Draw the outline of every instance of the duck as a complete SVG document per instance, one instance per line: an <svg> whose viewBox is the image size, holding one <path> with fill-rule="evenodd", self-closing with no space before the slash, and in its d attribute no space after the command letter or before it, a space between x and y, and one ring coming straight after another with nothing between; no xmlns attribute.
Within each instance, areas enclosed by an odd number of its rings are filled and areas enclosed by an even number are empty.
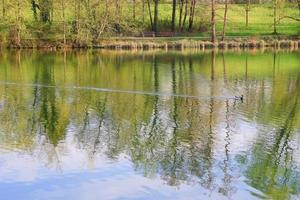
<svg viewBox="0 0 300 200"><path fill-rule="evenodd" d="M235 96L235 100L238 100L243 101L244 99L244 95L240 95L242 96Z"/></svg>

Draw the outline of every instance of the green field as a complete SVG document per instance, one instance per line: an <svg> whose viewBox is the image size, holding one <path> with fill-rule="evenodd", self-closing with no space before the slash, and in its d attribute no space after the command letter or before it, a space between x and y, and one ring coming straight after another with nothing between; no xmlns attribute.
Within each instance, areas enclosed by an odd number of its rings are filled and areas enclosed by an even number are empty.
<svg viewBox="0 0 300 200"><path fill-rule="evenodd" d="M245 5L241 4L229 4L228 11L227 36L250 36L269 35L273 33L273 4L256 4L250 5L249 18L249 24L246 28L245 9ZM206 36L209 32L201 32L200 34L198 30L202 23L208 24L210 19L210 9L208 5L198 5L196 12L195 19L194 30L193 35ZM284 18L280 22L277 26L277 30L279 34L284 35L300 35L300 22L292 19ZM298 8L296 4L286 4L279 12L279 16L292 16L299 19L299 13ZM162 24L171 18L171 5L165 4L161 6L160 13ZM220 34L222 30L223 25L224 5L217 5L217 30Z"/></svg>

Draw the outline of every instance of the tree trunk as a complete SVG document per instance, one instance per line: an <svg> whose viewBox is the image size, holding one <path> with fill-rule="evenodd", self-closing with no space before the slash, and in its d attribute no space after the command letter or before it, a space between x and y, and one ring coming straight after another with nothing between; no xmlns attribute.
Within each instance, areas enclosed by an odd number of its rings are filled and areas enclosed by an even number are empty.
<svg viewBox="0 0 300 200"><path fill-rule="evenodd" d="M160 0L154 0L154 19L153 30L155 33L155 35L157 35L158 29L158 1Z"/></svg>
<svg viewBox="0 0 300 200"><path fill-rule="evenodd" d="M75 11L74 15L75 21L75 28L74 26L75 31L74 31L77 35L79 31L79 24L80 8L80 2L79 0L75 0L74 11Z"/></svg>
<svg viewBox="0 0 300 200"><path fill-rule="evenodd" d="M136 18L136 0L133 0L133 20L137 19Z"/></svg>
<svg viewBox="0 0 300 200"><path fill-rule="evenodd" d="M35 21L38 21L37 10L37 5L35 1L36 0L32 0L31 2L32 6L32 9Z"/></svg>
<svg viewBox="0 0 300 200"><path fill-rule="evenodd" d="M183 19L182 25L181 28L181 32L182 32L185 26L187 16L188 12L188 0L186 0L185 3L185 13Z"/></svg>
<svg viewBox="0 0 300 200"><path fill-rule="evenodd" d="M105 0L105 13L108 13L108 6L109 8L108 1L110 0ZM79 1L80 1L81 0L79 0Z"/></svg>
<svg viewBox="0 0 300 200"><path fill-rule="evenodd" d="M246 9L245 7L246 15L246 27L248 27L249 19L250 4L250 0L247 0Z"/></svg>
<svg viewBox="0 0 300 200"><path fill-rule="evenodd" d="M215 45L216 39L216 24L215 17L216 13L215 12L215 0L211 0L211 43L212 41Z"/></svg>
<svg viewBox="0 0 300 200"><path fill-rule="evenodd" d="M49 22L52 23L54 19L54 4L53 0L50 0L50 17Z"/></svg>
<svg viewBox="0 0 300 200"><path fill-rule="evenodd" d="M273 34L277 34L277 0L273 0L273 7L274 11L273 16Z"/></svg>
<svg viewBox="0 0 300 200"><path fill-rule="evenodd" d="M300 0L297 0L298 5L299 17L300 15Z"/></svg>
<svg viewBox="0 0 300 200"><path fill-rule="evenodd" d="M142 0L142 19L144 25L145 19L145 0Z"/></svg>
<svg viewBox="0 0 300 200"><path fill-rule="evenodd" d="M196 0L191 0L190 9L189 23L188 30L190 32L192 31L194 19L195 8L196 4Z"/></svg>
<svg viewBox="0 0 300 200"><path fill-rule="evenodd" d="M2 11L3 19L5 19L6 13L6 9L5 0L2 0Z"/></svg>
<svg viewBox="0 0 300 200"><path fill-rule="evenodd" d="M227 18L228 4L228 0L225 0L225 9L224 14L223 25L222 36L222 40L223 42L225 38L226 26L227 22Z"/></svg>
<svg viewBox="0 0 300 200"><path fill-rule="evenodd" d="M21 23L20 18L21 20L20 12L21 14L20 10L21 10L20 4L20 0L18 0L17 3L17 44L20 48L21 42Z"/></svg>
<svg viewBox="0 0 300 200"><path fill-rule="evenodd" d="M176 26L175 22L176 18L176 0L173 0L172 13L172 32L175 32L175 26Z"/></svg>
<svg viewBox="0 0 300 200"><path fill-rule="evenodd" d="M117 19L117 23L120 24L121 9L120 0L115 0L115 12Z"/></svg>
<svg viewBox="0 0 300 200"><path fill-rule="evenodd" d="M61 0L62 17L63 25L63 38L64 48L66 45L66 30L65 15L65 0Z"/></svg>
<svg viewBox="0 0 300 200"><path fill-rule="evenodd" d="M179 30L181 30L182 22L182 16L183 12L184 0L179 0L179 23L178 27L179 25Z"/></svg>
<svg viewBox="0 0 300 200"><path fill-rule="evenodd" d="M78 6L77 21L77 25L78 33L80 33L81 25L81 1L79 0L78 2Z"/></svg>
<svg viewBox="0 0 300 200"><path fill-rule="evenodd" d="M151 9L150 0L147 0L148 12L149 14L150 24L152 31L154 29L153 24L152 12Z"/></svg>

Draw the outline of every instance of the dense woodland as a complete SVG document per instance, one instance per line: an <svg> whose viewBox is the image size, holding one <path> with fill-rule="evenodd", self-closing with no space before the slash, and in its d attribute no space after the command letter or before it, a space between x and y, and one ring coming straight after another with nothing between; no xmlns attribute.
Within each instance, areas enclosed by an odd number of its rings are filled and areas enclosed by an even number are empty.
<svg viewBox="0 0 300 200"><path fill-rule="evenodd" d="M246 35L277 34L283 32L288 35L299 35L300 29L300 0L273 0L269 1L259 0L237 0L233 1L227 0L222 1L212 0L94 0L1 0L0 37L0 42L6 40L18 45L22 39L44 39L59 40L65 43L69 40L75 41L79 43L92 43L98 41L101 37L122 36L163 36L167 37L172 36L210 36L212 43L218 39L223 40L227 34L232 35ZM282 31L278 31L278 27L281 27ZM262 33L263 30L267 30L266 32Z"/></svg>

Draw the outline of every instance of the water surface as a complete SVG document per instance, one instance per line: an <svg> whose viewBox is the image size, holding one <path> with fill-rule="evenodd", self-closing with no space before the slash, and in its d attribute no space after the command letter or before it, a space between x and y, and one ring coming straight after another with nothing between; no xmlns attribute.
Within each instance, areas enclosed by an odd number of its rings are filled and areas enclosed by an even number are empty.
<svg viewBox="0 0 300 200"><path fill-rule="evenodd" d="M108 51L58 52L12 51L0 52L0 199L259 199L300 199L300 52L231 52L226 53L206 52L122 52ZM245 99L234 98L243 94Z"/></svg>

